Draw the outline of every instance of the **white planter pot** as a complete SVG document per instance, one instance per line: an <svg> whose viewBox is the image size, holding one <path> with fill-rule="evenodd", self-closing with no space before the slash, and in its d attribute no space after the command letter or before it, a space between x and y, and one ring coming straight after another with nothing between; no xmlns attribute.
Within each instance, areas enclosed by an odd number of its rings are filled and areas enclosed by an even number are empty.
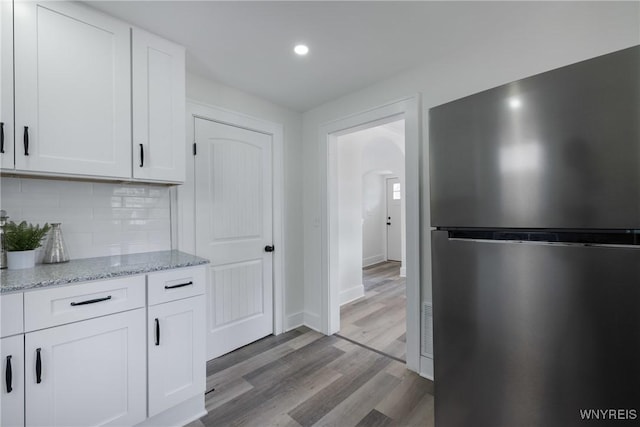
<svg viewBox="0 0 640 427"><path fill-rule="evenodd" d="M11 252L11 251L7 253L7 267L11 270L31 268L35 267L35 258L36 250L29 250L27 251L19 251Z"/></svg>

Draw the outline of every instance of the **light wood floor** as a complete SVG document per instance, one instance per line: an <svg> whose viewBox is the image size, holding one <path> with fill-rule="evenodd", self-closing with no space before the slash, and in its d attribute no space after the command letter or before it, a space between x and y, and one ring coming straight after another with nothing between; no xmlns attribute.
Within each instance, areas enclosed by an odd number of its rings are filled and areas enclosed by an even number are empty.
<svg viewBox="0 0 640 427"><path fill-rule="evenodd" d="M405 278L400 277L400 262L390 261L377 264L363 269L363 282L365 290L364 297L342 306L341 311L341 322L339 335L397 358L406 362L406 291Z"/></svg>
<svg viewBox="0 0 640 427"><path fill-rule="evenodd" d="M433 383L405 369L402 363L336 336L326 336L304 327L277 336L270 336L219 358L209 361L207 367L207 390L216 389L205 396L208 415L192 423L187 427L256 426L333 426L337 427L400 426L433 427Z"/></svg>

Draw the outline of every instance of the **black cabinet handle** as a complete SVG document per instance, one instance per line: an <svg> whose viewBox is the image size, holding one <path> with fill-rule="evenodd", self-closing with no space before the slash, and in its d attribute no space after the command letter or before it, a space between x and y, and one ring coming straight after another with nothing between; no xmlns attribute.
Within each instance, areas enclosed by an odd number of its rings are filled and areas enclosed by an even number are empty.
<svg viewBox="0 0 640 427"><path fill-rule="evenodd" d="M106 301L111 299L112 298L111 296L107 296L107 297L89 300L78 302L71 302L70 305L73 306L78 306L96 303Z"/></svg>
<svg viewBox="0 0 640 427"><path fill-rule="evenodd" d="M160 345L160 326L159 319L157 318L155 318L155 345L158 346Z"/></svg>
<svg viewBox="0 0 640 427"><path fill-rule="evenodd" d="M41 348L37 348L36 351L36 383L39 384L41 383L42 363L41 358Z"/></svg>
<svg viewBox="0 0 640 427"><path fill-rule="evenodd" d="M0 153L4 154L4 122L0 122Z"/></svg>
<svg viewBox="0 0 640 427"><path fill-rule="evenodd" d="M143 144L139 144L140 150L140 167L143 167L144 163L144 146Z"/></svg>
<svg viewBox="0 0 640 427"><path fill-rule="evenodd" d="M193 283L192 281L188 281L190 282L174 285L165 285L164 288L167 289L172 289L179 288L187 286L193 285Z"/></svg>
<svg viewBox="0 0 640 427"><path fill-rule="evenodd" d="M8 355L6 358L6 369L5 376L7 394L12 392L12 371L11 360L12 356Z"/></svg>
<svg viewBox="0 0 640 427"><path fill-rule="evenodd" d="M23 141L24 149L24 155L27 156L29 155L29 139L28 126L25 126L24 129Z"/></svg>
<svg viewBox="0 0 640 427"><path fill-rule="evenodd" d="M264 250L266 251L264 252L274 252L275 249L274 246L270 245L266 245L268 246L265 246Z"/></svg>

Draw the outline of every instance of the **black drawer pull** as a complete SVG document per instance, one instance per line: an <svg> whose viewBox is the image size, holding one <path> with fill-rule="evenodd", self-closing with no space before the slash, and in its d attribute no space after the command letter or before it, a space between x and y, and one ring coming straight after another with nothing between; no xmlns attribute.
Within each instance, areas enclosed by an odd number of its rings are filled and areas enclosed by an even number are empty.
<svg viewBox="0 0 640 427"><path fill-rule="evenodd" d="M4 122L0 122L0 153L4 154Z"/></svg>
<svg viewBox="0 0 640 427"><path fill-rule="evenodd" d="M140 167L143 167L144 165L144 146L143 144L139 144L140 150Z"/></svg>
<svg viewBox="0 0 640 427"><path fill-rule="evenodd" d="M190 282L174 285L165 285L164 288L167 289L172 289L179 288L187 286L193 285L193 283L192 281L188 281Z"/></svg>
<svg viewBox="0 0 640 427"><path fill-rule="evenodd" d="M155 345L158 346L160 345L160 326L159 319L157 318L155 318Z"/></svg>
<svg viewBox="0 0 640 427"><path fill-rule="evenodd" d="M12 371L11 360L12 356L8 355L6 358L6 369L5 376L7 394L12 392Z"/></svg>
<svg viewBox="0 0 640 427"><path fill-rule="evenodd" d="M111 299L113 297L109 296L106 296L108 297L94 299L85 301L77 302L71 302L70 305L73 306L78 306L96 303L106 301Z"/></svg>
<svg viewBox="0 0 640 427"><path fill-rule="evenodd" d="M29 155L29 137L28 126L24 126L23 144L24 146L24 155L27 156Z"/></svg>
<svg viewBox="0 0 640 427"><path fill-rule="evenodd" d="M36 383L39 384L41 383L42 363L41 360L41 348L37 348L36 351Z"/></svg>

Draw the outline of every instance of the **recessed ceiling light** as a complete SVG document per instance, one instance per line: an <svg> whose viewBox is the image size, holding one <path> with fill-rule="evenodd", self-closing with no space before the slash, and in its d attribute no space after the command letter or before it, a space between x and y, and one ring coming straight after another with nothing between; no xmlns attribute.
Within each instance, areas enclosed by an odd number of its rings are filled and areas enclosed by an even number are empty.
<svg viewBox="0 0 640 427"><path fill-rule="evenodd" d="M303 56L308 54L309 50L308 46L307 46L303 44L299 44L294 47L294 52L298 55Z"/></svg>

